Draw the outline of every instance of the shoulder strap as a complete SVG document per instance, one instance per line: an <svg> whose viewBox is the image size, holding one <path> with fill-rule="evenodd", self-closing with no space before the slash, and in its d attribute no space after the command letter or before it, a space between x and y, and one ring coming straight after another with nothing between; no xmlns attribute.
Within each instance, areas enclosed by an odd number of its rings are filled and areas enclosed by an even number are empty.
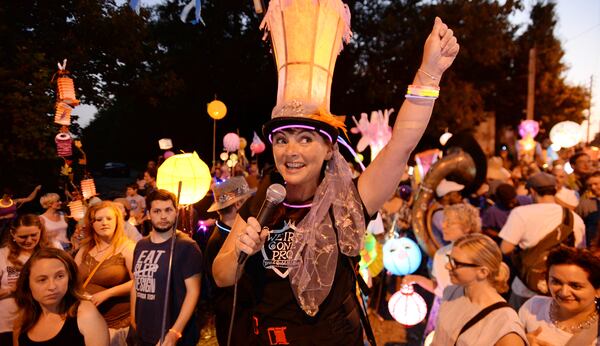
<svg viewBox="0 0 600 346"><path fill-rule="evenodd" d="M463 326L458 335L454 344L455 345L462 334L489 314L495 310L507 307L513 309L507 302L501 301L503 302L498 302L491 305L485 308L472 318Z"/></svg>
<svg viewBox="0 0 600 346"><path fill-rule="evenodd" d="M573 231L573 216L570 210L563 207L563 216L561 224L556 227L553 231L548 234L537 244L533 247L524 251L530 250L531 252L536 251L533 249L549 249L564 242L569 236Z"/></svg>
<svg viewBox="0 0 600 346"><path fill-rule="evenodd" d="M114 253L114 250L106 253L103 257L93 269L88 276L82 285L82 289L85 289L94 275L101 265L110 255ZM88 251L88 256L91 256Z"/></svg>
<svg viewBox="0 0 600 346"><path fill-rule="evenodd" d="M364 302L360 303L356 293L355 292L351 292L352 297L356 304L359 311L361 322L368 340L371 346L376 346L376 342L372 328L369 319L367 315L367 309L365 305L364 307ZM356 273L355 267L351 258L342 254L340 251L339 244L337 237L338 236L337 229L335 225L335 220L332 208L330 206L329 211L329 216L331 219L332 226L336 235L336 242L338 249L339 255L346 258L347 262L350 267L352 275L356 284L357 281L362 292L365 286L369 292L370 290L367 285L361 276ZM357 289L355 284L353 290Z"/></svg>

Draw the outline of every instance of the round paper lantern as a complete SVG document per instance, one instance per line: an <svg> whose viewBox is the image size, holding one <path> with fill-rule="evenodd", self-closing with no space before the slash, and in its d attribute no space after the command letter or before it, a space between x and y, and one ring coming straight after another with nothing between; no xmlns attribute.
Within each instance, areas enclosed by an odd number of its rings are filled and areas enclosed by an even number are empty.
<svg viewBox="0 0 600 346"><path fill-rule="evenodd" d="M93 179L86 179L81 181L81 191L84 199L88 199L96 195L96 191L95 184Z"/></svg>
<svg viewBox="0 0 600 346"><path fill-rule="evenodd" d="M414 289L412 285L403 285L399 291L392 295L388 303L388 308L391 315L398 322L406 326L413 326L423 321L427 313L427 306L423 298L418 293L414 292Z"/></svg>
<svg viewBox="0 0 600 346"><path fill-rule="evenodd" d="M233 152L238 150L240 146L240 140L239 136L235 133L229 133L224 136L223 141L223 145L225 149L229 152Z"/></svg>
<svg viewBox="0 0 600 346"><path fill-rule="evenodd" d="M549 135L553 145L557 145L563 148L569 148L574 146L578 144L581 140L581 125L572 121L564 121L558 123L554 125L550 131Z"/></svg>
<svg viewBox="0 0 600 346"><path fill-rule="evenodd" d="M74 219L78 221L82 219L84 217L85 213L85 208L81 200L75 200L68 203L68 206L70 210L70 216L74 218Z"/></svg>
<svg viewBox="0 0 600 346"><path fill-rule="evenodd" d="M175 155L173 151L166 151L163 155L164 158L167 159L170 157L174 156Z"/></svg>
<svg viewBox="0 0 600 346"><path fill-rule="evenodd" d="M228 160L229 154L227 152L223 152L220 154L220 158L223 162L224 161Z"/></svg>
<svg viewBox="0 0 600 346"><path fill-rule="evenodd" d="M168 150L173 148L172 140L169 138L163 138L158 141L159 145L159 148L162 150Z"/></svg>
<svg viewBox="0 0 600 346"><path fill-rule="evenodd" d="M57 102L55 108L55 117L54 122L57 124L65 126L69 126L71 123L71 114L73 110L73 108L67 104L63 102Z"/></svg>
<svg viewBox="0 0 600 346"><path fill-rule="evenodd" d="M376 245L377 242L375 238L372 233L367 233L364 240L364 248L360 251L361 259L359 265L362 270L372 264L375 260L377 256Z"/></svg>
<svg viewBox="0 0 600 346"><path fill-rule="evenodd" d="M383 245L383 260L385 268L394 275L401 276L411 274L417 270L421 263L422 255L419 247L414 241L406 237L396 238L390 239Z"/></svg>
<svg viewBox="0 0 600 346"><path fill-rule="evenodd" d="M67 133L62 132L58 134L55 138L55 142L57 147L57 152L58 156L63 157L67 157L72 155L72 137Z"/></svg>
<svg viewBox="0 0 600 346"><path fill-rule="evenodd" d="M265 149L266 148L265 144L256 133L254 131L253 140L250 146L250 149L252 153L252 156L262 153Z"/></svg>
<svg viewBox="0 0 600 346"><path fill-rule="evenodd" d="M227 112L227 109L224 103L218 100L214 100L207 105L207 111L210 117L216 120L220 120L220 119L224 118Z"/></svg>
<svg viewBox="0 0 600 346"><path fill-rule="evenodd" d="M247 140L245 138L241 137L240 138L240 143L239 148L240 150L244 150L247 146Z"/></svg>
<svg viewBox="0 0 600 346"><path fill-rule="evenodd" d="M539 130L539 124L537 121L533 120L523 120L519 125L518 129L520 137L523 138L533 138L538 134Z"/></svg>
<svg viewBox="0 0 600 346"><path fill-rule="evenodd" d="M209 168L198 156L196 152L190 153L178 154L170 157L164 161L158 170L156 183L158 188L167 190L177 195L179 182L182 182L181 194L179 198L180 204L187 205L194 204L203 198L209 190L211 182L211 176Z"/></svg>
<svg viewBox="0 0 600 346"><path fill-rule="evenodd" d="M425 339L424 344L424 346L430 346L432 344L435 333L435 331L433 331L429 333Z"/></svg>

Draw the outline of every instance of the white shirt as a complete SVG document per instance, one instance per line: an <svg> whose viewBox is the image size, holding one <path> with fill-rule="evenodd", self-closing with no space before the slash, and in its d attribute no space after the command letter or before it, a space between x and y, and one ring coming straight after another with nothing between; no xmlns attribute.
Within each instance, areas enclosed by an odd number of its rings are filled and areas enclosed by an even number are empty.
<svg viewBox="0 0 600 346"><path fill-rule="evenodd" d="M546 235L550 233L562 222L563 210L560 205L553 203L537 203L528 205L515 207L510 213L505 225L504 225L499 234L500 238L512 244L516 244L522 249L531 248L541 241ZM581 248L585 247L585 226L580 216L571 211L574 218L573 230L575 239L575 246ZM528 289L517 276L512 283L511 287L514 293L522 297L533 297L536 293Z"/></svg>
<svg viewBox="0 0 600 346"><path fill-rule="evenodd" d="M574 335L556 327L551 321L550 316L550 309L552 298L543 296L534 296L525 302L518 313L527 333L531 333L541 326L542 331L537 338L542 341L549 343L555 346L559 346L566 345L569 340ZM593 343L595 346L596 342Z"/></svg>
<svg viewBox="0 0 600 346"><path fill-rule="evenodd" d="M443 294L445 288L452 285L449 272L445 267L448 262L447 254L450 254L453 245L452 243L440 248L435 252L433 260L431 275L436 281L437 285L434 291L435 295L441 298Z"/></svg>
<svg viewBox="0 0 600 346"><path fill-rule="evenodd" d="M0 288L16 287L20 272L7 258L10 252L9 247L2 247L0 250ZM15 300L12 296L4 299L0 299L0 333L9 332L13 331L13 324L18 312L18 308ZM29 254L21 254L18 259L24 264L30 256Z"/></svg>

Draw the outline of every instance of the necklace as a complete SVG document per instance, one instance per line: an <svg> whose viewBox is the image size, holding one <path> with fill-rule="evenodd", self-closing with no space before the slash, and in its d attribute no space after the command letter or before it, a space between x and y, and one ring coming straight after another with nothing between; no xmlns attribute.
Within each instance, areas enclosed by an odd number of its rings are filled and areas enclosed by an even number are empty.
<svg viewBox="0 0 600 346"><path fill-rule="evenodd" d="M111 244L108 244L104 249L100 250L98 245L97 245L94 247L96 254L97 255L102 253L109 249L111 246Z"/></svg>
<svg viewBox="0 0 600 346"><path fill-rule="evenodd" d="M312 203L311 203L300 205L288 204L290 203L283 202L283 205L290 208L300 209L303 208L308 208L312 207Z"/></svg>
<svg viewBox="0 0 600 346"><path fill-rule="evenodd" d="M580 322L575 325L568 326L562 325L562 322L558 320L557 316L558 310L558 306L553 300L550 307L550 312L549 316L551 321L557 328L569 333L574 334L581 330L590 328L591 325L596 322L598 318L598 314L596 310L595 310L586 317L586 319Z"/></svg>

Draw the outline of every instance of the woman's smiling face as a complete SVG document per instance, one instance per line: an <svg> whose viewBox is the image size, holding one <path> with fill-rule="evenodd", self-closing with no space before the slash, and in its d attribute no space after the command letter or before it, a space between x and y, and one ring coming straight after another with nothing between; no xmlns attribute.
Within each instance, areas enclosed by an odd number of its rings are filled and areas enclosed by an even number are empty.
<svg viewBox="0 0 600 346"><path fill-rule="evenodd" d="M292 185L313 184L317 185L323 164L325 160L329 160L332 156L332 149L330 143L326 142L317 132L309 130L299 129L289 129L275 132L272 137L273 153L276 166L278 170L288 185Z"/></svg>
<svg viewBox="0 0 600 346"><path fill-rule="evenodd" d="M557 264L550 267L548 278L548 288L554 300L560 308L571 313L578 313L587 309L592 310L595 306L595 297L600 293L593 286L589 279L588 273L580 267L574 264Z"/></svg>

